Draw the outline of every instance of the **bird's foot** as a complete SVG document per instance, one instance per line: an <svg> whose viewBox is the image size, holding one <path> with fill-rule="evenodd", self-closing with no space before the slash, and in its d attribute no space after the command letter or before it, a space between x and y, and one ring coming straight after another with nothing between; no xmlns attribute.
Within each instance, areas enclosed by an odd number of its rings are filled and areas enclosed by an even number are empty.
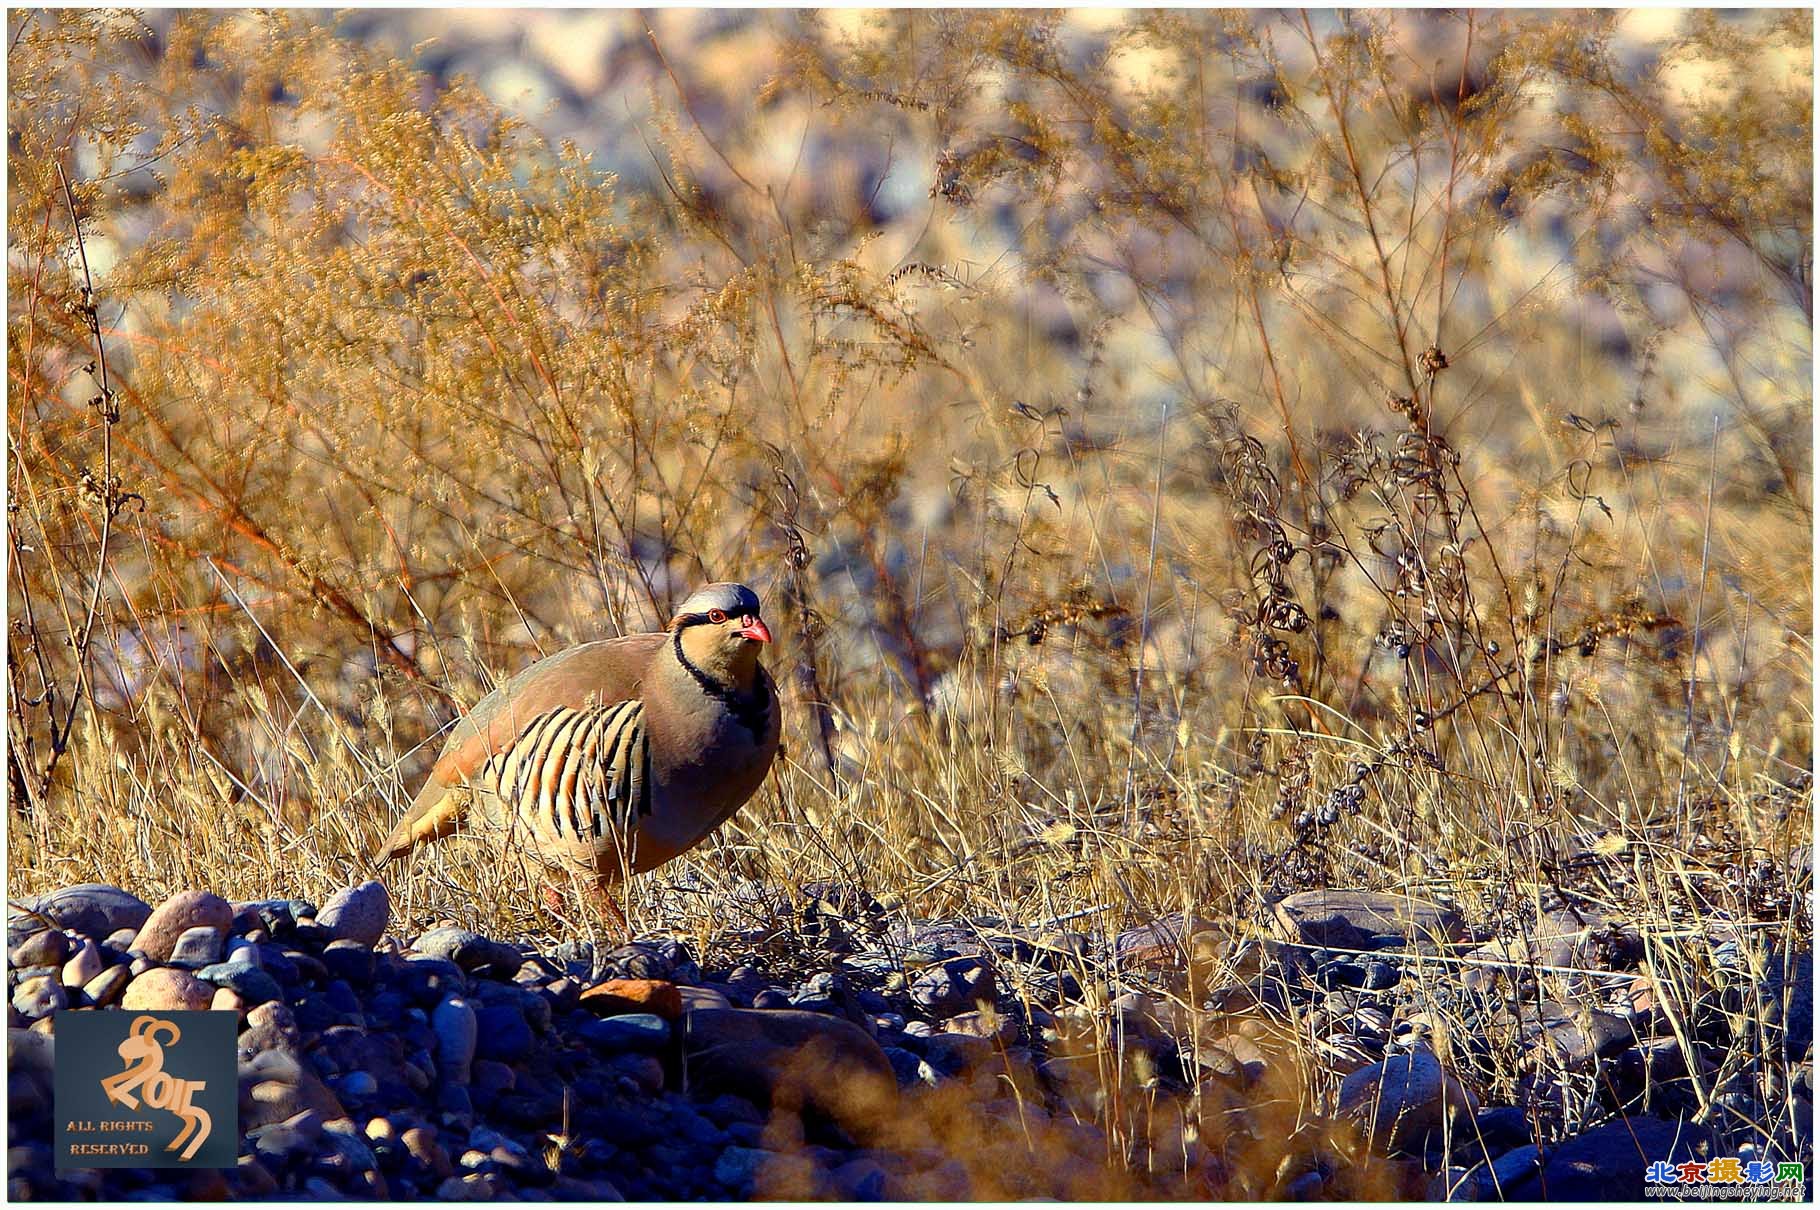
<svg viewBox="0 0 1820 1210"><path fill-rule="evenodd" d="M629 944L632 939L632 931L628 920L615 895L600 884L581 879L573 879L572 885L580 900L610 920L619 944ZM574 906L574 900L551 881L543 881L540 885L543 901L547 909L554 913L561 913Z"/></svg>
<svg viewBox="0 0 1820 1210"><path fill-rule="evenodd" d="M619 936L619 944L629 944L633 939L631 926L616 896L608 889L598 884L589 884L583 883L583 897L594 907L614 922Z"/></svg>

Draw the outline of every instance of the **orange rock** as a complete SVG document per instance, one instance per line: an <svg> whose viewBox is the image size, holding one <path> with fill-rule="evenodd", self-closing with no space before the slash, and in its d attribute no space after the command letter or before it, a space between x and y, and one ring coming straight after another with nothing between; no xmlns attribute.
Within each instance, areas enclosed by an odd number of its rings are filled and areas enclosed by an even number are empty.
<svg viewBox="0 0 1820 1210"><path fill-rule="evenodd" d="M670 981L649 979L611 979L584 990L579 998L581 1006L602 1017L634 1013L652 1013L668 1021L676 1021L683 1012L682 995L677 985Z"/></svg>

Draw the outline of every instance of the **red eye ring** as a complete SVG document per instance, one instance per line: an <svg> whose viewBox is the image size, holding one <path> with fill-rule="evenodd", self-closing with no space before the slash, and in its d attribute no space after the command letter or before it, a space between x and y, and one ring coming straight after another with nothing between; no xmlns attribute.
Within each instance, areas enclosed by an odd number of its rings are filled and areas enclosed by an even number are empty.
<svg viewBox="0 0 1820 1210"><path fill-rule="evenodd" d="M725 623L727 616L724 611L717 609L711 609L707 615L710 623L716 624Z"/></svg>

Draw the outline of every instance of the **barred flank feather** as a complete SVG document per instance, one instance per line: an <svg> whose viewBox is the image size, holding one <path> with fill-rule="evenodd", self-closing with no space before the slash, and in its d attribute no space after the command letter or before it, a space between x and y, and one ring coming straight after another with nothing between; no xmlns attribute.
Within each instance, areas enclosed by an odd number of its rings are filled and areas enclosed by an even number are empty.
<svg viewBox="0 0 1820 1210"><path fill-rule="evenodd" d="M597 839L611 832L623 832L652 811L649 743L642 702L635 699L583 710L559 706L534 719L515 743L492 757L484 767L480 785L498 795L507 813L528 824L536 839L557 841Z"/></svg>

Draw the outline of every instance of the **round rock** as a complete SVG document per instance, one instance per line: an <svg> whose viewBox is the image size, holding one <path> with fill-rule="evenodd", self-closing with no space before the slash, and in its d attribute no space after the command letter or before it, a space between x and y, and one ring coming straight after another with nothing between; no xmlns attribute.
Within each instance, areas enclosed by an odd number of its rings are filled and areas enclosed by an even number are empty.
<svg viewBox="0 0 1820 1210"><path fill-rule="evenodd" d="M224 898L205 891L189 890L177 893L159 905L144 922L134 941L134 949L159 962L168 961L180 938L189 930L204 927L219 930L219 936L225 936L232 924L233 914L231 906Z"/></svg>
<svg viewBox="0 0 1820 1210"><path fill-rule="evenodd" d="M337 940L330 943L322 952L322 961L332 975L336 978L345 980L356 987L371 982L375 971L375 955L370 947L359 942L350 940Z"/></svg>
<svg viewBox="0 0 1820 1210"><path fill-rule="evenodd" d="M738 1196L749 1195L761 1169L777 1156L769 1150L739 1146L728 1146L714 1164L713 1177L721 1186Z"/></svg>
<svg viewBox="0 0 1820 1210"><path fill-rule="evenodd" d="M83 994L97 1007L107 1007L119 999L133 978L127 965L116 965L108 968L83 985Z"/></svg>
<svg viewBox="0 0 1820 1210"><path fill-rule="evenodd" d="M390 903L389 894L383 884L374 879L342 890L333 895L317 916L317 923L328 930L337 940L349 940L372 946L381 939L390 920Z"/></svg>
<svg viewBox="0 0 1820 1210"><path fill-rule="evenodd" d="M68 938L61 930L45 930L33 934L14 949L11 955L12 966L16 969L46 966L62 966L70 953L70 943Z"/></svg>
<svg viewBox="0 0 1820 1210"><path fill-rule="evenodd" d="M430 930L419 937L414 947L419 952L449 959L465 972L488 971L503 979L508 979L515 975L525 961L523 954L513 946L494 941L470 930L457 927L443 927Z"/></svg>
<svg viewBox="0 0 1820 1210"><path fill-rule="evenodd" d="M80 948L64 964L61 974L62 983L67 987L81 988L105 970L106 963L98 946L91 940L85 940Z"/></svg>
<svg viewBox="0 0 1820 1210"><path fill-rule="evenodd" d="M233 990L248 1007L274 1001L282 1001L284 993L276 979L260 968L236 963L218 963L206 967L197 972L197 977L220 988Z"/></svg>
<svg viewBox="0 0 1820 1210"><path fill-rule="evenodd" d="M170 953L169 960L171 964L189 969L198 969L217 962L221 957L224 934L218 929L206 925L187 929L179 936Z"/></svg>
<svg viewBox="0 0 1820 1210"><path fill-rule="evenodd" d="M36 1020L47 1017L68 1006L68 996L63 986L57 979L50 976L39 976L22 981L12 995L12 1007L26 1018Z"/></svg>
<svg viewBox="0 0 1820 1210"><path fill-rule="evenodd" d="M216 988L186 972L168 968L156 968L139 975L127 986L121 1007L129 1011L141 1010L162 1011L207 1010L211 1005Z"/></svg>
<svg viewBox="0 0 1820 1210"><path fill-rule="evenodd" d="M463 1085L469 1081L478 1038L478 1020L474 1009L464 998L451 996L443 1000L432 1013L430 1022L436 1041L436 1057L438 1070L446 1082Z"/></svg>
<svg viewBox="0 0 1820 1210"><path fill-rule="evenodd" d="M481 1008L476 1013L478 1033L475 1053L481 1058L506 1062L515 1062L530 1056L534 1042L532 1032L523 1012L517 1004L492 1004Z"/></svg>
<svg viewBox="0 0 1820 1210"><path fill-rule="evenodd" d="M1475 1114L1477 1107L1469 1094L1431 1052L1422 1048L1400 1053L1352 1072L1342 1082L1338 1110L1339 1116L1359 1122L1373 1151L1381 1155L1420 1149L1426 1137L1439 1132L1446 1118Z"/></svg>
<svg viewBox="0 0 1820 1210"><path fill-rule="evenodd" d="M625 1052L652 1053L662 1049L668 1042L670 1035L669 1023L655 1013L630 1013L617 1016L585 1021L577 1031L582 1038L599 1049L611 1052Z"/></svg>
<svg viewBox="0 0 1820 1210"><path fill-rule="evenodd" d="M920 972L910 983L910 998L921 1009L938 1019L952 1016L974 1009L982 1002L991 1003L995 995L995 979L991 966L979 958L963 957L950 960Z"/></svg>

